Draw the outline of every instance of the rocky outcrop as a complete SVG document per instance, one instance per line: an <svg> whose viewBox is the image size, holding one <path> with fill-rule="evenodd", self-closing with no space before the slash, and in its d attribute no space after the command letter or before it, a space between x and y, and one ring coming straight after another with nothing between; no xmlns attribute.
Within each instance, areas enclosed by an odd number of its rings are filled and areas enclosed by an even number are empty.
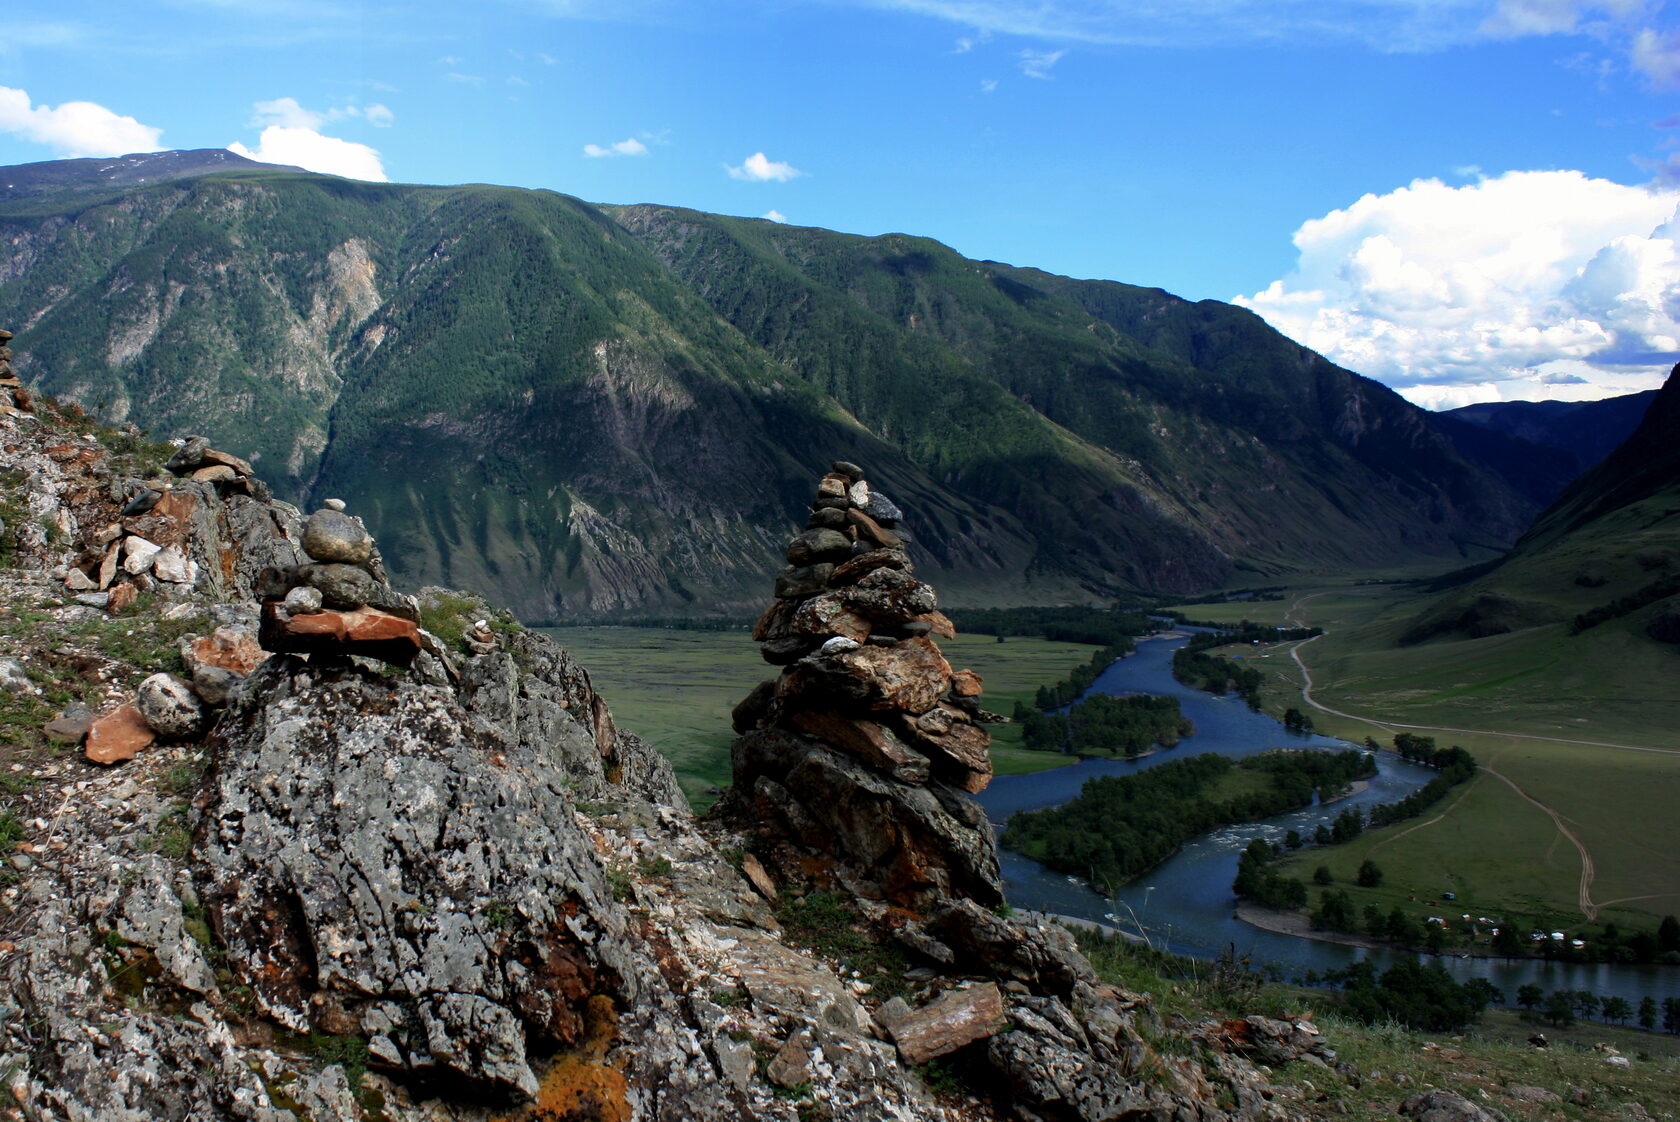
<svg viewBox="0 0 1680 1122"><path fill-rule="evenodd" d="M753 630L766 662L785 667L778 678L761 684L734 712L733 789L721 813L777 839L782 867L807 877L814 870L857 893L918 912L953 897L973 898L989 905L1003 902L996 855L984 814L971 796L990 781L989 733L977 723L979 678L970 671L954 673L933 637L955 635L931 587L914 577L898 507L870 486L857 465L839 461L819 483L806 526L786 547L787 566L775 580L775 597Z"/></svg>

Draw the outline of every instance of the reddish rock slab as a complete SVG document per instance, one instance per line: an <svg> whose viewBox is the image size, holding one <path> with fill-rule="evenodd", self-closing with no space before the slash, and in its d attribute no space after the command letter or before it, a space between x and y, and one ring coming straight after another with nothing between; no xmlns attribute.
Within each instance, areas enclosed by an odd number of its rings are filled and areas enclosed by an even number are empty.
<svg viewBox="0 0 1680 1122"><path fill-rule="evenodd" d="M132 584L125 584L111 588L106 606L108 612L114 614L125 609L134 603L138 596L138 589Z"/></svg>
<svg viewBox="0 0 1680 1122"><path fill-rule="evenodd" d="M752 638L759 642L786 637L790 632L790 627L797 605L787 600L775 599L756 623L752 633Z"/></svg>
<svg viewBox="0 0 1680 1122"><path fill-rule="evenodd" d="M422 649L417 625L411 621L370 608L347 611L324 610L308 615L290 616L275 601L264 604L259 642L263 649L276 653L361 655L407 667Z"/></svg>
<svg viewBox="0 0 1680 1122"><path fill-rule="evenodd" d="M155 741L156 735L134 705L124 705L95 719L88 727L85 745L85 755L91 762L107 765L130 759Z"/></svg>
<svg viewBox="0 0 1680 1122"><path fill-rule="evenodd" d="M970 669L964 669L955 672L952 677L952 693L958 697L979 697L982 693L982 677Z"/></svg>
<svg viewBox="0 0 1680 1122"><path fill-rule="evenodd" d="M201 462L206 465L217 466L224 466L232 469L240 475L249 476L253 474L254 469L248 461L228 453L211 448L205 451Z"/></svg>
<svg viewBox="0 0 1680 1122"><path fill-rule="evenodd" d="M937 636L949 639L956 639L956 631L954 625L949 618L939 611L933 611L928 613L914 617L913 622L925 622L931 625L931 634Z"/></svg>
<svg viewBox="0 0 1680 1122"><path fill-rule="evenodd" d="M925 784L930 774L930 764L928 758L907 745L889 729L873 721L849 718L829 712L809 711L795 714L791 720L800 729L859 758L871 766L904 782L917 785Z"/></svg>
<svg viewBox="0 0 1680 1122"><path fill-rule="evenodd" d="M986 982L961 990L948 991L892 1025L890 1033L906 1066L915 1066L948 1054L976 1041L991 1038L1006 1026L1004 1001L997 983Z"/></svg>
<svg viewBox="0 0 1680 1122"><path fill-rule="evenodd" d="M897 710L917 714L924 713L933 708L950 685L951 669L936 644L923 636L906 640L891 647L866 647L837 656L835 661L869 685L870 707L877 710Z"/></svg>
<svg viewBox="0 0 1680 1122"><path fill-rule="evenodd" d="M943 702L919 717L906 721L906 730L913 747L929 755L933 762L935 774L956 784L971 793L978 793L988 786L993 773L989 753L990 733L972 724L965 713L947 703Z"/></svg>
<svg viewBox="0 0 1680 1122"><path fill-rule="evenodd" d="M860 510L854 508L847 511L847 518L856 529L860 539L874 543L882 548L893 548L902 545L902 538L894 532L883 527L871 517Z"/></svg>
<svg viewBox="0 0 1680 1122"><path fill-rule="evenodd" d="M755 890L766 900L773 904L778 900L779 893L774 882L758 857L749 852L743 855L741 869L742 873Z"/></svg>

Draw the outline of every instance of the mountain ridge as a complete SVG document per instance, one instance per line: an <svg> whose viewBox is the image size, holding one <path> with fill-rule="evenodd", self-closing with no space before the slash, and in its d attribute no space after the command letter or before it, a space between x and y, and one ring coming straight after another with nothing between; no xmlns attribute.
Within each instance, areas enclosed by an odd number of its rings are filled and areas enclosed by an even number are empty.
<svg viewBox="0 0 1680 1122"><path fill-rule="evenodd" d="M551 191L363 183L267 168L0 201L0 235L14 251L0 271L0 317L20 325L21 373L113 420L136 419L164 431L204 431L263 465L280 495L299 501L349 490L365 496L370 526L403 542L401 581L485 586L533 621L743 610L803 504L797 482L836 456L858 461L920 517L913 529L930 574L960 603L1064 602L1203 590L1241 569L1266 574L1459 554L1514 541L1539 504L1511 482L1520 470L1477 462L1390 391L1290 344L1249 314L1173 303L1148 344L1095 314L1070 293L1125 323L1123 294L1147 291L971 261L926 238L865 238L663 207L599 207ZM1260 359L1240 361L1248 337L1267 342Z"/></svg>

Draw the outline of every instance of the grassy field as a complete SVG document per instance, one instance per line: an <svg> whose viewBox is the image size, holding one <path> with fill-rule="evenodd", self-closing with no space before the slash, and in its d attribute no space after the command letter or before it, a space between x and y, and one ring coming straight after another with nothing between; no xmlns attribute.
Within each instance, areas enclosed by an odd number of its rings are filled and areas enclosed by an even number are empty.
<svg viewBox="0 0 1680 1122"><path fill-rule="evenodd" d="M1542 917L1558 927L1585 927L1590 919L1650 928L1661 915L1680 912L1680 661L1655 658L1628 620L1614 621L1572 638L1559 623L1486 638L1398 647L1396 639L1417 615L1421 597L1412 585L1341 583L1293 588L1284 601L1187 606L1186 614L1202 619L1302 622L1326 628L1327 635L1298 646L1312 678L1313 699L1343 716L1302 706L1303 675L1285 647L1231 652L1264 672L1266 708L1277 715L1293 704L1309 711L1320 731L1358 741L1369 735L1388 746L1396 731L1409 730L1470 749L1489 772L1412 822L1367 834L1347 847L1295 857L1296 873L1326 862L1344 885L1366 855L1381 863L1389 878L1383 889L1365 892L1384 907L1456 889L1464 912ZM1583 898L1583 848L1591 864Z"/></svg>
<svg viewBox="0 0 1680 1122"><path fill-rule="evenodd" d="M775 675L745 632L690 631L625 627L577 627L545 630L585 666L621 726L641 736L669 759L695 805L707 806L730 779L731 709L760 681ZM1056 681L1090 658L1094 647L1018 637L1000 643L992 636L961 636L941 643L952 666L972 668L984 678L986 708L1008 716L1017 700L1030 704L1037 687ZM1023 773L1071 763L1069 758L1020 748L1020 730L1014 725L994 725L993 764L999 774Z"/></svg>

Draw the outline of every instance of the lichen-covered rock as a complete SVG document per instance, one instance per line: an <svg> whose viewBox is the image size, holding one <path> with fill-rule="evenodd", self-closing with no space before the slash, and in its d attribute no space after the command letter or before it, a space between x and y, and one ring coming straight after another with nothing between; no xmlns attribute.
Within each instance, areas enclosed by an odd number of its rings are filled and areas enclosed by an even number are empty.
<svg viewBox="0 0 1680 1122"><path fill-rule="evenodd" d="M437 1071L494 1093L528 1098L536 1091L529 1053L558 1049L579 1038L585 1001L599 993L629 1003L639 995L623 909L614 901L593 848L577 828L561 759L496 737L442 689L386 679L355 668L317 670L291 657L267 661L218 727L201 846L205 902L242 983L251 986L261 1010L294 1031L356 1032L371 1024L409 1071ZM406 1015L395 1019L382 1011L393 1004Z"/></svg>
<svg viewBox="0 0 1680 1122"><path fill-rule="evenodd" d="M305 523L302 540L303 551L315 561L356 565L367 565L373 557L373 539L359 520L343 512L323 508L311 514Z"/></svg>

